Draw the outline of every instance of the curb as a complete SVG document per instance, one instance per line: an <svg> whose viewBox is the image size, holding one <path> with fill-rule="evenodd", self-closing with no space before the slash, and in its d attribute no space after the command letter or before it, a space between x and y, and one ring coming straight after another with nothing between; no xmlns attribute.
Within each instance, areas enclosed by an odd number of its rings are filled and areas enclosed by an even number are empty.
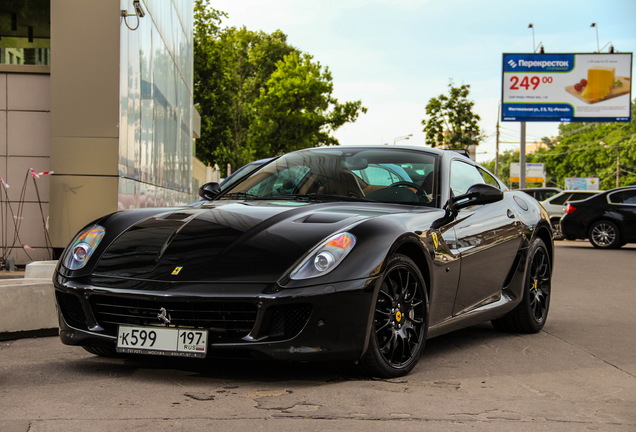
<svg viewBox="0 0 636 432"><path fill-rule="evenodd" d="M27 264L23 278L0 280L0 340L5 340L44 335L55 335L58 331L58 322L52 278L57 261L41 261Z"/></svg>

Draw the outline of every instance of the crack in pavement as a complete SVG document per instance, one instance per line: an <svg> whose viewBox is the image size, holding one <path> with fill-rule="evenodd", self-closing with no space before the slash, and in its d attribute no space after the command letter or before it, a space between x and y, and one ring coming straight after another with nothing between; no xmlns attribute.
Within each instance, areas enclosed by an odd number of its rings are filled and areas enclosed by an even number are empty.
<svg viewBox="0 0 636 432"><path fill-rule="evenodd" d="M556 335L545 330L541 331L565 343L578 350L586 353L596 359L603 362L608 365L624 373L633 378L636 378L636 376L628 371L613 363L588 350L567 340L562 337Z"/></svg>

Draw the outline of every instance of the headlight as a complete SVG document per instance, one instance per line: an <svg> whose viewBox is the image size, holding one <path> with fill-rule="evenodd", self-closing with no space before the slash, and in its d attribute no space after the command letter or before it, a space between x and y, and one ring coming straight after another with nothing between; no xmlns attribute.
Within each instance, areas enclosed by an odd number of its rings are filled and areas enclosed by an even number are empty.
<svg viewBox="0 0 636 432"><path fill-rule="evenodd" d="M290 278L294 280L299 280L312 278L324 275L331 271L342 261L355 245L356 241L355 236L346 232L332 236L311 251L308 255L290 274Z"/></svg>
<svg viewBox="0 0 636 432"><path fill-rule="evenodd" d="M101 226L97 225L93 225L93 226L79 233L73 240L65 253L63 260L63 265L71 270L77 270L84 267L101 241L105 233L105 229Z"/></svg>

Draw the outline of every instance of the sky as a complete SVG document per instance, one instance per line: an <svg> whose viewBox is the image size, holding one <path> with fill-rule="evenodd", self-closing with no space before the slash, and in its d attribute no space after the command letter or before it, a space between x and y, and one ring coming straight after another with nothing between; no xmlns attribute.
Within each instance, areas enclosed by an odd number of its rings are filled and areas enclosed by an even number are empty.
<svg viewBox="0 0 636 432"><path fill-rule="evenodd" d="M332 72L335 96L341 102L360 99L368 111L355 122L342 127L333 134L343 144L424 144L425 136L421 122L426 118L425 107L430 99L447 93L449 83L470 85L470 99L475 102L474 112L481 117L480 126L486 137L478 148L477 161L494 160L496 144L495 134L502 83L502 53L533 53L541 43L547 53L607 52L610 44L619 52L636 52L636 0L299 0L210 0L211 7L228 13L222 26L246 27L250 30L272 32L279 29L288 35L288 43L311 55ZM526 140L527 144L557 135L558 122L526 122ZM520 122L501 122L500 151L520 148ZM632 89L632 101L636 94ZM413 134L407 140L401 138Z"/></svg>

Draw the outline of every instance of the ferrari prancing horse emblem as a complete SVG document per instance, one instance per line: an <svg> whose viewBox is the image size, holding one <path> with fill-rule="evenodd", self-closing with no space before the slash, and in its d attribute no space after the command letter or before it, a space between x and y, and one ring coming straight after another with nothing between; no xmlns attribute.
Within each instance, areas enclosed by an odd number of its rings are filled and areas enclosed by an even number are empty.
<svg viewBox="0 0 636 432"><path fill-rule="evenodd" d="M172 275L178 275L183 268L184 267L175 267L171 274Z"/></svg>

